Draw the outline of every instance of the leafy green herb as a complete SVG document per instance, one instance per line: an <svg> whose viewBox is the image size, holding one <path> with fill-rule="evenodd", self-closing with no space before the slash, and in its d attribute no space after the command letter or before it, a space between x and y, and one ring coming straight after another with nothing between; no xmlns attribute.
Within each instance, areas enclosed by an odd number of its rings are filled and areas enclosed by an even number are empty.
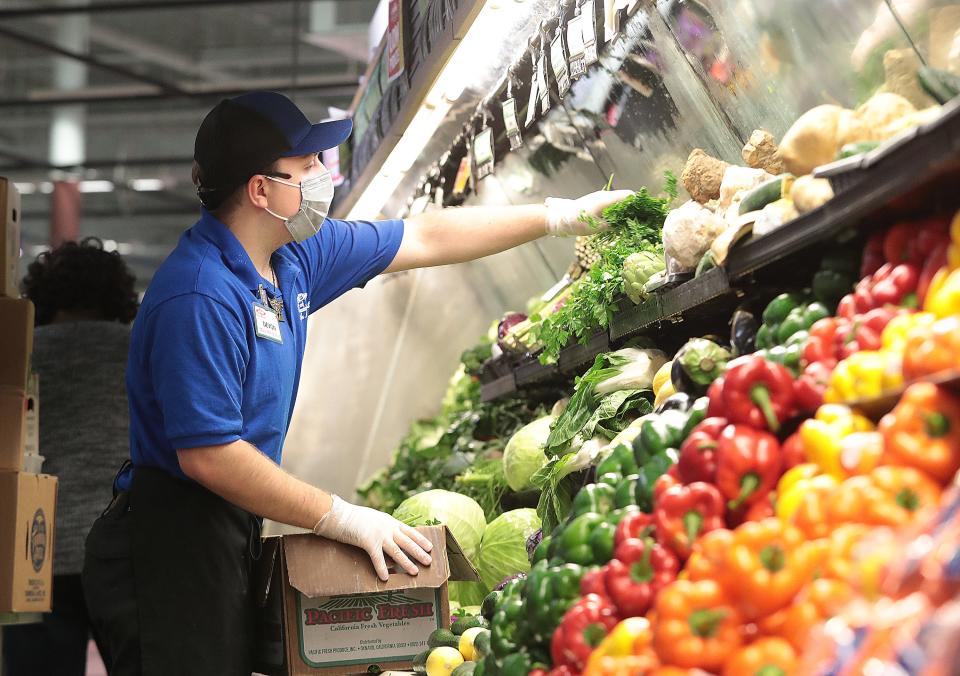
<svg viewBox="0 0 960 676"><path fill-rule="evenodd" d="M593 236L593 247L600 251L600 261L575 283L565 305L558 311L534 326L532 332L537 341L545 347L539 358L542 363L551 363L556 361L562 348L574 340L584 345L596 331L606 328L618 309L618 300L624 294L622 272L623 262L630 254L640 251L663 252L661 231L671 203L677 193L677 178L670 172L666 173L665 197L653 197L646 188L642 188L630 197L606 208L602 216L612 227Z"/></svg>

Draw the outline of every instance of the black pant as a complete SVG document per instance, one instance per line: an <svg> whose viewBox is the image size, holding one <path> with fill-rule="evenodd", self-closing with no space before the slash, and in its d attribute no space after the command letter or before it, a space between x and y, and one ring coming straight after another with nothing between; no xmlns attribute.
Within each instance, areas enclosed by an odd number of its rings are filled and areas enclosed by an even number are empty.
<svg viewBox="0 0 960 676"><path fill-rule="evenodd" d="M43 615L42 623L6 627L3 631L3 659L5 676L37 676L43 674L55 674L59 676L85 676L88 645L91 634L91 626L83 594L80 574L54 576L52 590L52 612ZM106 651L97 641L102 655ZM104 662L109 658L104 655Z"/></svg>
<svg viewBox="0 0 960 676"><path fill-rule="evenodd" d="M110 676L155 676L198 675L249 676L252 670L254 607L250 576L254 558L259 555L259 521L195 483L183 481L160 470L140 467L135 469L130 493L121 493L93 527L87 540L83 582L91 619L105 643L112 662L107 665Z"/></svg>

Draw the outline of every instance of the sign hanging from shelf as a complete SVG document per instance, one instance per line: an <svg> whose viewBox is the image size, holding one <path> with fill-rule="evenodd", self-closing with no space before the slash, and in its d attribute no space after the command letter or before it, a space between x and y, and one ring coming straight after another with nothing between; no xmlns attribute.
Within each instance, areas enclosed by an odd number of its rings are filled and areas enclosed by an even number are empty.
<svg viewBox="0 0 960 676"><path fill-rule="evenodd" d="M540 115L545 115L549 110L551 106L550 97L550 89L547 77L547 68L546 64L547 52L547 43L545 35L541 35L541 41L539 54L537 62L537 83L540 111Z"/></svg>
<svg viewBox="0 0 960 676"><path fill-rule="evenodd" d="M584 47L584 66L585 68L598 61L598 55L597 40L595 20L595 5L594 0L588 0L582 4L580 17L581 21L581 35Z"/></svg>
<svg viewBox="0 0 960 676"><path fill-rule="evenodd" d="M584 14L581 14L571 19L567 26L567 50L569 54L569 70L570 80L575 81L585 73L586 69L585 47L583 30L584 28Z"/></svg>
<svg viewBox="0 0 960 676"><path fill-rule="evenodd" d="M387 81L391 82L401 75L404 69L402 22L402 9L400 0L389 0L388 13L388 24L386 49L387 55Z"/></svg>
<svg viewBox="0 0 960 676"><path fill-rule="evenodd" d="M568 60L563 38L564 32L562 21L557 29L557 32L551 43L550 58L554 77L557 84L558 92L561 99L565 97L569 90L570 86L570 75L568 71Z"/></svg>
<svg viewBox="0 0 960 676"><path fill-rule="evenodd" d="M469 154L467 154L461 159L454 183L452 194L455 198L464 194L471 177L471 164Z"/></svg>
<svg viewBox="0 0 960 676"><path fill-rule="evenodd" d="M473 141L473 152L475 167L475 180L479 181L493 173L494 163L494 153L492 135L492 128L485 126L476 136Z"/></svg>
<svg viewBox="0 0 960 676"><path fill-rule="evenodd" d="M508 98L501 103L504 125L511 150L518 150L523 144L521 133L518 122L516 112L516 102L512 95L512 90L508 87Z"/></svg>
<svg viewBox="0 0 960 676"><path fill-rule="evenodd" d="M539 99L539 72L540 64L535 48L531 54L531 61L532 67L530 81L530 90L524 127L529 128L536 118L536 110Z"/></svg>

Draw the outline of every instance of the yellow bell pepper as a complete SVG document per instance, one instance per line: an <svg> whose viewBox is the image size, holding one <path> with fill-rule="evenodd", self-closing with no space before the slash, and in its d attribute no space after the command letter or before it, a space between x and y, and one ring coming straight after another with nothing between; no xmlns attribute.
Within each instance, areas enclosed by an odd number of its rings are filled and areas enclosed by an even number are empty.
<svg viewBox="0 0 960 676"><path fill-rule="evenodd" d="M827 474L817 474L810 477L800 479L776 498L775 512L778 518L785 523L792 523L800 527L809 525L794 522L794 518L805 498L816 491L822 494L827 494L833 491L839 484L838 480Z"/></svg>
<svg viewBox="0 0 960 676"><path fill-rule="evenodd" d="M606 657L620 657L640 654L648 649L651 643L651 630L650 623L645 617L633 617L621 621L614 628L591 653L588 664L587 671L592 670L590 665Z"/></svg>
<svg viewBox="0 0 960 676"><path fill-rule="evenodd" d="M927 294L924 305L924 310L932 313L939 318L943 318L960 314L960 269L955 269L949 272L941 270L934 276Z"/></svg>
<svg viewBox="0 0 960 676"><path fill-rule="evenodd" d="M658 392L662 386L671 381L672 361L668 361L661 366L655 374L652 380L652 389L654 393Z"/></svg>
<svg viewBox="0 0 960 676"><path fill-rule="evenodd" d="M816 463L805 463L796 466L787 471L781 478L777 486L775 504L775 513L783 522L788 522L798 507L801 499L806 490L810 479L821 474L821 468Z"/></svg>
<svg viewBox="0 0 960 676"><path fill-rule="evenodd" d="M948 270L952 271L960 268L960 245L954 243L949 245L947 251L947 266Z"/></svg>
<svg viewBox="0 0 960 676"><path fill-rule="evenodd" d="M809 460L827 474L839 479L849 476L841 461L842 442L845 437L858 432L870 432L876 429L870 420L846 406L837 404L825 404L819 408L814 418L806 420L800 427L799 433Z"/></svg>
<svg viewBox="0 0 960 676"><path fill-rule="evenodd" d="M960 211L958 211L952 220L950 228L950 236L953 244L960 245Z"/></svg>
<svg viewBox="0 0 960 676"><path fill-rule="evenodd" d="M915 330L925 330L938 320L934 314L927 312L919 312L896 315L888 324L882 334L882 350L902 354L905 350L910 333Z"/></svg>
<svg viewBox="0 0 960 676"><path fill-rule="evenodd" d="M902 355L889 351L862 351L852 355L838 364L832 375L824 397L826 403L847 403L865 399L879 398L883 393L903 386Z"/></svg>

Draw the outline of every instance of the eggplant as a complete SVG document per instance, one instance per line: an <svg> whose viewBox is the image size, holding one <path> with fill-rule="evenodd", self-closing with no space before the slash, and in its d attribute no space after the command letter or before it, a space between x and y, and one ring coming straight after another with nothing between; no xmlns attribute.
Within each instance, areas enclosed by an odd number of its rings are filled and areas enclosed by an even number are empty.
<svg viewBox="0 0 960 676"><path fill-rule="evenodd" d="M684 392L677 392L664 400L659 407L656 408L655 413L660 414L668 410L678 410L682 412L687 412L693 404L694 398Z"/></svg>
<svg viewBox="0 0 960 676"><path fill-rule="evenodd" d="M671 368L671 380L675 390L696 398L704 395L712 382L725 372L727 363L731 357L730 352L715 342L702 338L696 338L689 341L678 351Z"/></svg>
<svg viewBox="0 0 960 676"><path fill-rule="evenodd" d="M760 323L754 314L746 310L739 309L734 312L731 322L730 340L733 356L740 356L752 353L756 350L756 339Z"/></svg>

